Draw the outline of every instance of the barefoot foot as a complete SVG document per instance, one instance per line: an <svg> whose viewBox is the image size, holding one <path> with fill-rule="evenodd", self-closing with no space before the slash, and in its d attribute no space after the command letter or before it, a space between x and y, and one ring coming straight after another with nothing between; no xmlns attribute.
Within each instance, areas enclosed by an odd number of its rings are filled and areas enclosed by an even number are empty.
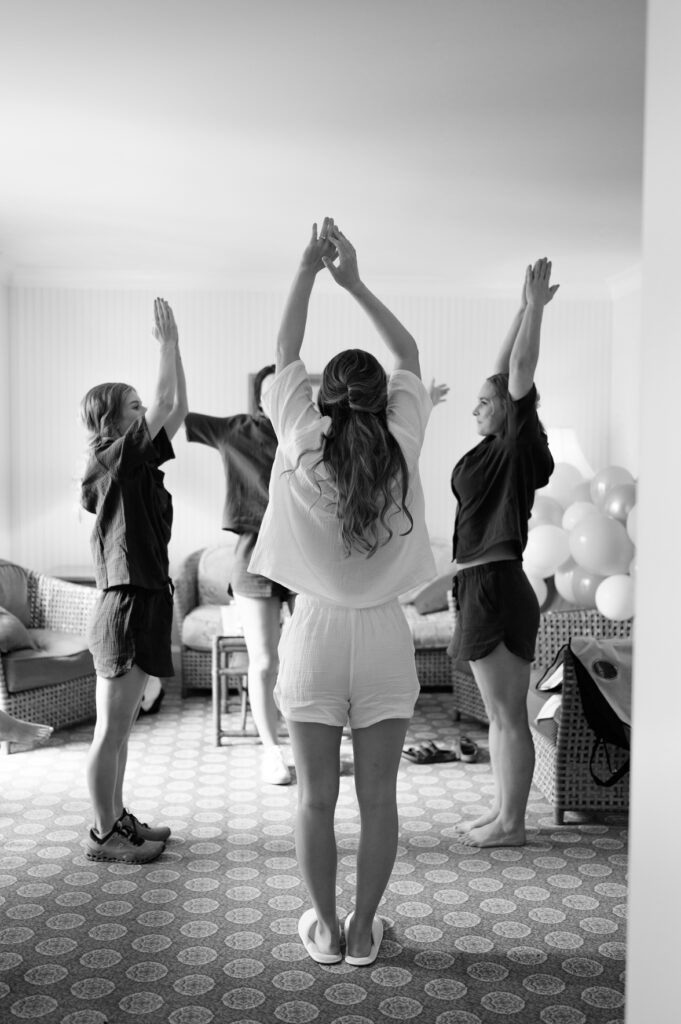
<svg viewBox="0 0 681 1024"><path fill-rule="evenodd" d="M458 832L464 833L468 833L472 830L489 824L495 820L498 816L499 812L499 808L493 808L479 817L471 821L460 822L455 827Z"/></svg>
<svg viewBox="0 0 681 1024"><path fill-rule="evenodd" d="M512 830L504 829L498 819L486 825L476 828L466 833L462 840L465 844L482 848L504 846L521 846L526 844L526 835L524 825Z"/></svg>
<svg viewBox="0 0 681 1024"><path fill-rule="evenodd" d="M0 716L0 740L23 744L45 742L51 735L54 729L48 725L32 723L17 719L3 712Z"/></svg>

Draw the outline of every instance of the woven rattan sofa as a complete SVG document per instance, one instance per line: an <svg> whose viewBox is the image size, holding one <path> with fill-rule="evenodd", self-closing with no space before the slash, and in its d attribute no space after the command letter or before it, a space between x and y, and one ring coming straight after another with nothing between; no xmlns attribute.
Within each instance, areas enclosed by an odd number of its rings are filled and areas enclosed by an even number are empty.
<svg viewBox="0 0 681 1024"><path fill-rule="evenodd" d="M566 662L563 678L561 713L554 739L539 731L531 721L536 758L533 783L554 807L556 823L563 824L565 811L603 813L620 813L628 811L628 775L611 788L600 787L592 780L589 768L589 759L595 736L585 720L572 664ZM537 642L533 678L538 678L543 670L551 665L559 651L573 636L609 637L630 637L632 620L616 621L607 619L593 608L542 612ZM455 662L452 671L452 684L456 717L463 715L484 722L488 721L484 705L467 663ZM619 766L625 756L623 752L615 751L611 753L613 768Z"/></svg>
<svg viewBox="0 0 681 1024"><path fill-rule="evenodd" d="M185 558L174 572L176 621L179 629L181 649L182 697L194 690L211 690L211 664L213 637L222 632L222 607L230 601L227 590L234 543L231 538L222 543L195 551ZM431 613L421 614L414 603L405 600L403 607L414 638L417 672L422 689L451 689L451 661L445 652L454 626L451 609L440 607ZM434 542L433 547L437 565L448 561L449 544ZM452 580L444 571L441 575L443 588ZM237 624L234 632L238 634L242 631ZM446 602L446 596L442 602L433 602L441 605Z"/></svg>
<svg viewBox="0 0 681 1024"><path fill-rule="evenodd" d="M95 718L95 670L85 640L87 617L99 593L94 588L69 583L0 559L0 605L7 606L26 628L35 647L12 650L0 656L0 706L6 713L21 719L50 725L58 729ZM3 750L10 752L11 744L3 744Z"/></svg>

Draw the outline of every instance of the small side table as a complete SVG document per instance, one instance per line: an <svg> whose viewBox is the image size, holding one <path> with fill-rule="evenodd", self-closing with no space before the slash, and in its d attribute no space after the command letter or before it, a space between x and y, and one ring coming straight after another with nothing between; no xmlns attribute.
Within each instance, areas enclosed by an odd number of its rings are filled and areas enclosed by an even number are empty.
<svg viewBox="0 0 681 1024"><path fill-rule="evenodd" d="M218 635L213 638L212 649L212 663L211 680L213 716L216 746L220 746L223 737L243 736L247 735L246 726L248 707L248 691L247 687L248 667L248 656L244 638L240 636L228 636ZM229 712L229 693L230 685L235 683L240 703L240 730L236 732L222 729L222 712L224 707Z"/></svg>

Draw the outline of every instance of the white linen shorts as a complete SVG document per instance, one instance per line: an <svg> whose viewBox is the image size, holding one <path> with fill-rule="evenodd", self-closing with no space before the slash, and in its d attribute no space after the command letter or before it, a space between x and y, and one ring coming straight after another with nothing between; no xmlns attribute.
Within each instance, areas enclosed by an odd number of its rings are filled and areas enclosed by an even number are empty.
<svg viewBox="0 0 681 1024"><path fill-rule="evenodd" d="M412 634L398 599L376 606L358 609L335 605L304 595L298 595L294 612L283 631L279 647L280 668L274 694L277 705L286 719L344 727L349 721L351 728L364 728L383 720L411 718L419 691Z"/></svg>

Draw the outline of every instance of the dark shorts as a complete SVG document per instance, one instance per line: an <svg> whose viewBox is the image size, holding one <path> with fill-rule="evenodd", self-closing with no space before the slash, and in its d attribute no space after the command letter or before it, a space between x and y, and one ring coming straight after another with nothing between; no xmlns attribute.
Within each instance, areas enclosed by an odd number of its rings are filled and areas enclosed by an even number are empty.
<svg viewBox="0 0 681 1024"><path fill-rule="evenodd" d="M532 662L535 656L535 647L540 615L537 598L519 560L492 562L459 570L454 579L453 591L457 615L454 635L446 652L455 660L474 661L489 655L502 641L510 651L525 661Z"/></svg>
<svg viewBox="0 0 681 1024"><path fill-rule="evenodd" d="M102 592L93 610L88 624L87 641L92 654L97 674L105 678L113 678L123 675L135 665L150 675L161 677L173 676L174 672L171 654L171 635L173 616L173 600L170 586L155 591L129 585L111 588Z"/></svg>
<svg viewBox="0 0 681 1024"><path fill-rule="evenodd" d="M253 533L244 533L239 535L236 546L231 580L228 589L230 596L237 595L250 598L262 598L278 597L282 603L296 595L284 586L261 575L248 572L248 568L258 535Z"/></svg>

